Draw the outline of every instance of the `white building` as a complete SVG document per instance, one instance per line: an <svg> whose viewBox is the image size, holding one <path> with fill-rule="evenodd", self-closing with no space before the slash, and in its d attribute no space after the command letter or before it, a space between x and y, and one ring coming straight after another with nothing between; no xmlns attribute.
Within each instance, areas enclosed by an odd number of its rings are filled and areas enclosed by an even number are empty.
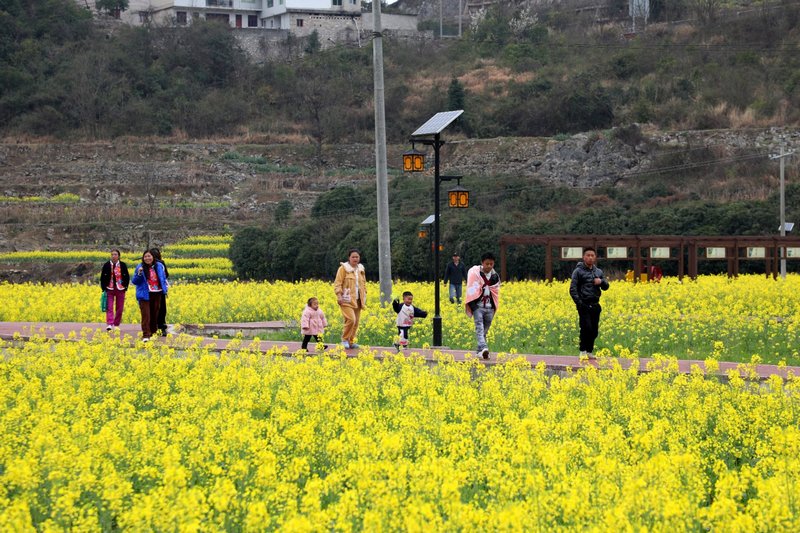
<svg viewBox="0 0 800 533"><path fill-rule="evenodd" d="M149 21L184 25L199 19L222 21L235 28L261 28L290 30L296 34L303 35L311 33L314 29L328 27L332 23L336 25L355 26L354 18L361 18L361 0L130 0L128 9L119 16L130 24L140 24Z"/></svg>

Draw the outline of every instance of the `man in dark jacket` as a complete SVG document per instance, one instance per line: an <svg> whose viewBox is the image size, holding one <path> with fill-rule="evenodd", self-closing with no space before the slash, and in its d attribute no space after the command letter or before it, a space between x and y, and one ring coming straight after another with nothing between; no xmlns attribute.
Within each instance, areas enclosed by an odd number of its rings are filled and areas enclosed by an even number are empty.
<svg viewBox="0 0 800 533"><path fill-rule="evenodd" d="M462 291L462 285L467 277L467 271L465 265L460 262L460 258L458 253L453 253L452 260L446 267L444 275L444 282L449 284L449 297L450 303L461 303Z"/></svg>
<svg viewBox="0 0 800 533"><path fill-rule="evenodd" d="M580 332L580 355L595 359L594 351L594 342L599 332L599 319L601 312L600 300L601 292L609 289L609 283L604 277L602 271L595 265L596 259L596 252L593 248L589 247L584 249L582 262L579 262L572 274L570 289L570 294L578 309Z"/></svg>
<svg viewBox="0 0 800 533"><path fill-rule="evenodd" d="M115 249L111 253L111 260L103 264L101 272L100 284L103 291L107 292L106 324L107 322L106 330L119 329L123 313L125 296L130 280L126 263L120 261L120 251Z"/></svg>

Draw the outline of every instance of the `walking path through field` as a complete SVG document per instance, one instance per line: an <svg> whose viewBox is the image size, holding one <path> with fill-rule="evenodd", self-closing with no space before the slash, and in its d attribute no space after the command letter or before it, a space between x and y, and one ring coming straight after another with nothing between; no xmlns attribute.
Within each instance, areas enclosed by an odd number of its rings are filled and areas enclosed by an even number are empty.
<svg viewBox="0 0 800 533"><path fill-rule="evenodd" d="M83 331L90 338L97 335L123 337L128 336L131 342L136 341L141 331L139 324L123 324L117 332L106 332L104 323L87 323L65 322L50 323L42 322L0 322L0 340L26 340L34 336L69 339L80 338ZM580 361L578 356L518 354L534 366L543 361L548 371L560 373L586 366L597 366L597 361ZM287 327L281 322L262 322L254 323L206 324L203 329L207 331L223 332L275 330ZM244 348L254 349L256 345L253 340L245 339L227 340L194 334L188 336L201 340L201 345L215 351ZM755 370L762 380L774 374L786 378L791 373L795 376L800 376L800 366L755 365ZM276 347L283 348L289 356L301 349L301 342L279 341L260 341L257 348L264 352ZM435 351L451 355L456 362L476 357L471 351L444 349ZM678 371L688 374L695 365L705 370L704 362L696 360L678 360ZM720 362L717 374L726 378L730 369L745 372L740 363ZM408 348L405 353L417 353L431 363L435 362L434 349ZM388 353L397 353L394 347L362 346L362 349L374 350L379 358ZM179 338L187 338L185 334L180 336L169 335L165 338L157 338L153 342L172 344L178 342ZM639 359L639 372L646 372L651 359ZM618 359L622 368L627 369L633 364L632 360ZM496 354L492 353L488 361L480 360L489 366L497 363ZM186 327L189 332L203 331L198 328ZM358 350L348 350L347 353L356 356ZM314 349L313 342L308 348Z"/></svg>

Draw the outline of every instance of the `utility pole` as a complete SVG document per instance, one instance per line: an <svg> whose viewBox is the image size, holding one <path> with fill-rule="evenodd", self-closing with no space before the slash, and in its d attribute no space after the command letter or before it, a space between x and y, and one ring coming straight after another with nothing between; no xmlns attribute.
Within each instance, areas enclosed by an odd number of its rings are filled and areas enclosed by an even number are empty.
<svg viewBox="0 0 800 533"><path fill-rule="evenodd" d="M779 186L780 190L779 195L780 236L785 238L786 232L785 207L785 159L795 153L793 152L785 152L783 143L781 143L780 155L773 156L769 159L780 159L780 173ZM780 274L782 279L786 279L786 247L780 246Z"/></svg>
<svg viewBox="0 0 800 533"><path fill-rule="evenodd" d="M381 12L380 0L372 0L374 29L373 36L374 97L375 101L375 140L378 230L378 252L380 295L381 306L387 305L391 300L392 289L390 232L388 198L388 178L387 163L383 63Z"/></svg>
<svg viewBox="0 0 800 533"><path fill-rule="evenodd" d="M780 233L781 237L785 237L786 233L785 222L785 166L784 149L782 144L781 148L780 159ZM782 279L786 279L786 268L785 249L783 246L781 249L780 273Z"/></svg>
<svg viewBox="0 0 800 533"><path fill-rule="evenodd" d="M458 37L461 38L462 34L462 25L463 11L462 12L463 5L463 1L465 0L459 0L459 11L458 32Z"/></svg>
<svg viewBox="0 0 800 533"><path fill-rule="evenodd" d="M439 4L440 26L440 33L439 38L442 39L443 37L443 0L439 0Z"/></svg>

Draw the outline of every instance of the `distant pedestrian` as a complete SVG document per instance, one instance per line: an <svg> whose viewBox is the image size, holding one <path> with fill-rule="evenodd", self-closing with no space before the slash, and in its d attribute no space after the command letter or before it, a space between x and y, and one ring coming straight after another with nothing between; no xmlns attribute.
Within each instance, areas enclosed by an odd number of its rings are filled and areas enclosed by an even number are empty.
<svg viewBox="0 0 800 533"><path fill-rule="evenodd" d="M116 249L111 251L111 259L102 265L100 284L102 290L106 292L107 298L106 321L106 330L110 331L113 329L119 330L123 314L126 292L129 286L130 278L126 263L120 260L120 251Z"/></svg>
<svg viewBox="0 0 800 533"><path fill-rule="evenodd" d="M487 252L481 256L481 264L470 268L467 275L467 290L465 302L465 310L468 316L472 317L474 321L478 356L488 359L490 354L486 338L499 304L500 277L494 270L495 258L493 254Z"/></svg>
<svg viewBox="0 0 800 533"><path fill-rule="evenodd" d="M366 307L366 283L365 270L360 261L360 252L356 249L350 249L347 255L347 261L342 263L337 272L334 284L334 291L337 297L337 301L344 320L342 335L342 345L347 349L356 349L360 347L355 341L358 330L361 311Z"/></svg>
<svg viewBox="0 0 800 533"><path fill-rule="evenodd" d="M427 317L427 312L414 306L413 303L413 294L409 291L403 293L403 300L402 304L397 298L392 303L393 309L398 315L396 321L398 335L394 345L399 352L408 346L409 333L415 318L423 318Z"/></svg>
<svg viewBox="0 0 800 533"><path fill-rule="evenodd" d="M579 262L572 274L570 289L570 294L576 306L579 317L580 338L579 345L580 355L595 360L594 349L594 343L599 333L599 320L602 309L599 302L601 293L609 288L609 283L604 277L602 270L596 266L596 251L590 247L586 247L583 252L583 261Z"/></svg>
<svg viewBox="0 0 800 533"><path fill-rule="evenodd" d="M308 299L307 304L303 311L301 318L301 332L304 336L302 343L302 349L307 350L309 341L313 338L315 342L320 343L319 337L323 334L324 330L328 325L324 312L319 307L319 303L317 298L313 297ZM323 349L327 349L327 345L323 345Z"/></svg>
<svg viewBox="0 0 800 533"><path fill-rule="evenodd" d="M462 284L467 280L467 271L464 263L460 261L460 257L458 253L453 253L451 262L446 267L443 280L447 284L449 280L449 297L450 303L456 303L461 304L462 292Z"/></svg>
<svg viewBox="0 0 800 533"><path fill-rule="evenodd" d="M143 342L148 342L153 334L158 331L157 318L163 294L167 293L168 288L163 265L155 260L150 250L143 252L142 261L136 267L132 282L136 287L136 295L141 314L141 325L143 337Z"/></svg>
<svg viewBox="0 0 800 533"><path fill-rule="evenodd" d="M161 299L157 321L158 331L162 336L166 336L168 329L166 318L167 310L166 291L161 294ZM159 248L152 248L151 252L155 260L163 266L164 270L164 274L167 281L167 285L169 285L169 271L163 259Z"/></svg>

